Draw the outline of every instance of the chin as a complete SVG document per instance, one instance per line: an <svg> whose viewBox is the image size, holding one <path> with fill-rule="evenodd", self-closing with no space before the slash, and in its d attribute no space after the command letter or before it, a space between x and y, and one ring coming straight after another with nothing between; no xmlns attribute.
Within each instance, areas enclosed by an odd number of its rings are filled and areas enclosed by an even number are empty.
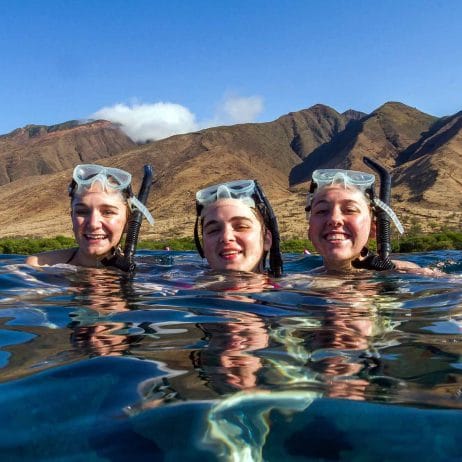
<svg viewBox="0 0 462 462"><path fill-rule="evenodd" d="M242 269L242 265L236 264L226 264L221 267L222 270L235 271L244 271L246 270Z"/></svg>
<svg viewBox="0 0 462 462"><path fill-rule="evenodd" d="M86 254L92 257L102 257L106 255L111 251L112 247L103 249L99 248L97 249L91 248L86 248L83 249Z"/></svg>
<svg viewBox="0 0 462 462"><path fill-rule="evenodd" d="M241 270L241 266L239 265L234 265L230 264L232 265L224 265L222 269L225 270L235 271L239 271Z"/></svg>

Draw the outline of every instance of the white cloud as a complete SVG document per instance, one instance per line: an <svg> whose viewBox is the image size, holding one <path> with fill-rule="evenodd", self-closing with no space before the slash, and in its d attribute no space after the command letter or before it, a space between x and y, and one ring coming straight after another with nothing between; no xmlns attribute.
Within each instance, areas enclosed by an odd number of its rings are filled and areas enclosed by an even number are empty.
<svg viewBox="0 0 462 462"><path fill-rule="evenodd" d="M104 107L90 116L93 119L103 119L120 124L123 131L135 141L142 142L149 140L157 140L177 134L189 133L201 129L219 125L254 122L263 109L263 99L258 96L243 97L239 96L229 96L222 101L212 118L198 122L195 115L187 108L179 104L164 102L137 104L116 104L110 107Z"/></svg>
<svg viewBox="0 0 462 462"><path fill-rule="evenodd" d="M225 99L219 112L219 116L220 116L232 123L243 123L254 122L258 116L263 110L264 105L262 97L258 96L243 97L237 96L232 96Z"/></svg>
<svg viewBox="0 0 462 462"><path fill-rule="evenodd" d="M139 142L149 140L156 140L168 137L176 134L187 133L195 131L199 128L194 114L185 107L178 104L159 102L151 104L135 104L130 106L125 104L117 104L111 107L104 107L93 114L90 118L104 119L112 122L121 124L123 131L135 141Z"/></svg>

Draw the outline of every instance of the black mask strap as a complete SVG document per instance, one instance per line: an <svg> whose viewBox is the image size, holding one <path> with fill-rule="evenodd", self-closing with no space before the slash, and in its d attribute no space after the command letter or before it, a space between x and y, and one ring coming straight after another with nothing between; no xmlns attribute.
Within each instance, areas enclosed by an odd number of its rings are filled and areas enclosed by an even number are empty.
<svg viewBox="0 0 462 462"><path fill-rule="evenodd" d="M201 258L205 257L203 249L199 235L199 230L200 212L196 217L196 219L194 229L194 240L196 248Z"/></svg>
<svg viewBox="0 0 462 462"><path fill-rule="evenodd" d="M270 231L272 235L272 244L270 249L269 262L269 273L275 277L281 277L283 272L283 262L280 250L280 238L277 220L276 216L271 206L258 181L254 179L255 183L255 201L258 208L264 219L265 225Z"/></svg>

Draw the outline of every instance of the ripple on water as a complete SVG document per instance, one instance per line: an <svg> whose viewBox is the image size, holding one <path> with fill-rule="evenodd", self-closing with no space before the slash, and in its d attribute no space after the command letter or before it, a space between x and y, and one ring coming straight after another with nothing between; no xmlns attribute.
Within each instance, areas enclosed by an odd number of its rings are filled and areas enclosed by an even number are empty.
<svg viewBox="0 0 462 462"><path fill-rule="evenodd" d="M138 272L131 278L112 270L78 269L69 265L35 270L25 265L21 256L6 256L0 260L0 312L1 418L5 424L0 431L0 453L5 460L72 460L121 460L127 452L143 460L351 460L462 460L458 432L462 419L462 251L410 254L406 259L448 271L447 276L437 278L399 273L358 275L350 278L314 276L306 273L321 262L316 256L285 255L287 275L273 284L259 275L225 275L208 271L193 252L156 252L140 251Z"/></svg>

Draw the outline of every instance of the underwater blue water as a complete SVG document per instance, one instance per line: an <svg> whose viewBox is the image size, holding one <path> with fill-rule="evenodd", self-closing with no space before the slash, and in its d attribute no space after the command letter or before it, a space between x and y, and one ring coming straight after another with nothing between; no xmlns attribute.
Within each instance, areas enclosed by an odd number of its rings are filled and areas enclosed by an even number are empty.
<svg viewBox="0 0 462 462"><path fill-rule="evenodd" d="M308 275L307 271L321 264L316 256L285 255L286 277L271 282L258 275L210 273L193 252L138 252L138 269L132 279L114 270L84 269L66 265L37 269L26 266L22 255L0 255L0 461L308 461L462 461L462 446L459 435L462 422L462 251L443 251L397 256L447 273L441 277L396 273L361 274L346 278Z"/></svg>

